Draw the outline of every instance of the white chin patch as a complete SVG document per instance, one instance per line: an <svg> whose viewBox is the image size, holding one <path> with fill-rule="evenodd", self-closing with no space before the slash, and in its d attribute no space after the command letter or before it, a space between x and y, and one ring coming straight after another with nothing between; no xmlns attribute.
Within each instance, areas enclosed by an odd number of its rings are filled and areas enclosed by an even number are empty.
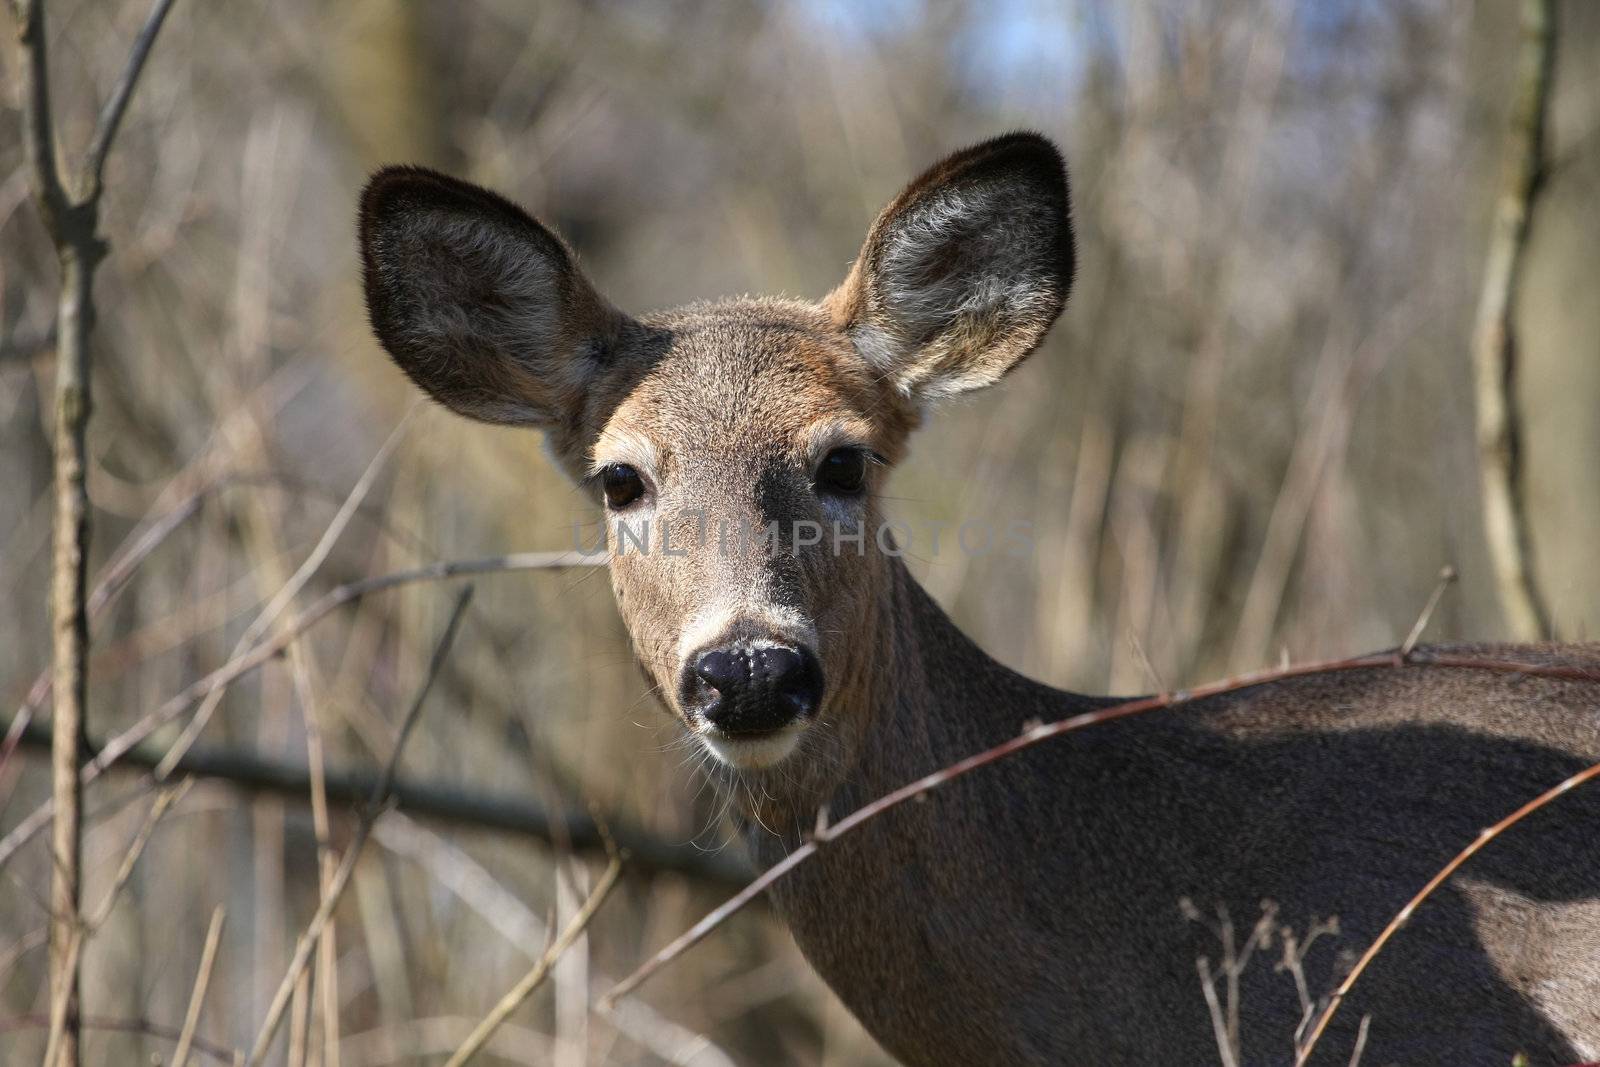
<svg viewBox="0 0 1600 1067"><path fill-rule="evenodd" d="M757 770L772 767L788 757L796 748L804 725L796 723L770 734L754 738L737 738L703 727L696 733L700 740L719 761L737 770Z"/></svg>

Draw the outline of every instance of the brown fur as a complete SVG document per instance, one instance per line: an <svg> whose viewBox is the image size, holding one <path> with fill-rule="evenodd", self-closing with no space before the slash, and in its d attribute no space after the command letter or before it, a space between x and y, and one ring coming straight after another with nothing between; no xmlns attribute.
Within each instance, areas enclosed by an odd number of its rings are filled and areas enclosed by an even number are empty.
<svg viewBox="0 0 1600 1067"><path fill-rule="evenodd" d="M613 519L650 524L655 552L613 550L611 580L640 661L665 703L714 752L716 739L678 698L687 662L711 643L770 640L811 647L824 666L825 698L788 747L726 746L714 776L735 795L755 855L769 863L795 846L823 803L837 817L907 781L1014 734L1027 719L1055 720L1107 702L1043 687L1004 669L969 642L873 537L885 468L873 468L864 497L828 497L813 486L813 470L828 447L859 446L894 464L930 400L994 382L1031 353L1060 310L1073 271L1065 172L1048 141L1016 134L955 154L915 181L877 220L845 282L822 303L738 299L634 319L613 310L582 277L562 242L505 200L427 171L382 171L363 196L362 235L373 327L403 369L440 401L470 416L548 426L555 456L577 478L614 462L638 469L649 491ZM1216 1055L1193 960L1219 948L1178 912L1179 897L1227 908L1246 927L1265 896L1295 928L1337 913L1346 949L1362 947L1420 884L1485 824L1600 755L1600 685L1440 670L1327 675L1267 686L1071 736L975 774L834 844L777 885L773 895L807 957L884 1046L907 1063L1205 1063ZM1520 1050L1546 1065L1600 1055L1600 801L1570 795L1488 850L1421 912L1362 982L1317 1062L1344 1063L1360 1015L1374 1015L1369 1062L1506 1064ZM1300 1010L1288 979L1261 963L1244 978L1245 1063L1283 1063ZM726 549L699 535L700 511L712 522L864 524L865 551ZM1600 649L1513 649L1509 654L1600 667ZM1308 964L1318 990L1335 977L1331 948Z"/></svg>

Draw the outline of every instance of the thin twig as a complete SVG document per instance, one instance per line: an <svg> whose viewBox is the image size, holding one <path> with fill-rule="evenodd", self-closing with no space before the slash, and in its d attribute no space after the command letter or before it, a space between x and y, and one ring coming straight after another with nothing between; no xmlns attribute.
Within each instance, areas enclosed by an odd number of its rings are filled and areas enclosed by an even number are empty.
<svg viewBox="0 0 1600 1067"><path fill-rule="evenodd" d="M1196 961L1197 969L1222 1067L1238 1067L1236 1042L1230 1039L1223 1009L1216 989L1215 978L1207 956L1199 956Z"/></svg>
<svg viewBox="0 0 1600 1067"><path fill-rule="evenodd" d="M616 882L622 866L622 855L614 852L606 869L582 906L530 971L505 994L489 1013L474 1029L446 1063L445 1067L461 1067L480 1051L496 1030L527 998L544 980L555 963L584 931L605 900Z"/></svg>
<svg viewBox="0 0 1600 1067"><path fill-rule="evenodd" d="M1447 565L1441 569L1438 580L1429 598L1403 643L1400 650L1400 658L1409 658L1413 652L1449 586L1457 580L1457 573L1453 567Z"/></svg>
<svg viewBox="0 0 1600 1067"><path fill-rule="evenodd" d="M472 594L472 588L469 584L458 595L446 627L435 648L422 682L402 723L392 752L361 816L352 839L317 909L297 943L288 968L274 996L246 1061L249 1067L260 1064L267 1054L295 986L348 884L361 851L374 823L390 799L400 759L429 693L443 667Z"/></svg>
<svg viewBox="0 0 1600 1067"><path fill-rule="evenodd" d="M235 484L251 484L262 480L261 476L218 472L227 460L226 454L215 446L217 441L227 438L229 424L239 416L237 412L229 416L194 457L162 488L150 512L116 549L105 564L87 601L90 627L116 599L146 559L195 513L207 497ZM52 691L51 671L48 667L38 674L4 739L0 741L0 772L3 772L20 734ZM4 784L0 781L0 806L4 805ZM311 491L300 486L301 493ZM168 502L179 497L178 504Z"/></svg>
<svg viewBox="0 0 1600 1067"><path fill-rule="evenodd" d="M84 176L87 186L86 195L97 197L102 186L104 166L136 84L158 34L174 0L156 0L132 49L124 71L113 93L102 109L84 162Z"/></svg>
<svg viewBox="0 0 1600 1067"><path fill-rule="evenodd" d="M337 864L332 847L321 727L311 674L302 646L296 645L291 650L301 654L290 656L291 675L301 709L306 738L307 766L310 783L309 794L313 827L318 852L319 894L326 896ZM325 933L318 946L317 961L313 974L322 1020L323 1048L323 1067L339 1067L339 1008L336 928Z"/></svg>
<svg viewBox="0 0 1600 1067"><path fill-rule="evenodd" d="M172 1059L172 1067L187 1067L188 1054L195 1040L195 1036L212 972L225 918L224 907L218 906L213 912L184 1021Z"/></svg>
<svg viewBox="0 0 1600 1067"><path fill-rule="evenodd" d="M890 810L972 772L1064 734L1103 723L1262 685L1311 675L1361 670L1470 669L1600 683L1600 672L1585 667L1527 663L1446 653L1424 652L1403 658L1395 651L1256 672L1185 690L1128 701L1050 723L1032 725L1015 737L924 776L882 796L828 827L825 833L813 835L618 983L599 1004L603 1011L690 948L824 846Z"/></svg>
<svg viewBox="0 0 1600 1067"><path fill-rule="evenodd" d="M1274 970L1289 973L1293 982L1302 1012L1293 1034L1292 1048L1297 1051L1318 1006L1311 996L1305 972L1305 961L1315 943L1322 937L1337 935L1341 929L1336 915L1323 920L1312 919L1308 926L1304 940L1297 938L1291 926L1286 925L1279 929L1283 947L1282 957Z"/></svg>
<svg viewBox="0 0 1600 1067"><path fill-rule="evenodd" d="M1366 1046L1372 1015L1364 1014L1358 1028L1358 1034L1352 1050L1351 1056L1348 1062L1348 1067L1359 1067L1360 1062Z"/></svg>
<svg viewBox="0 0 1600 1067"><path fill-rule="evenodd" d="M120 895L134 870L158 824L165 814L179 803L188 792L193 783L192 779L185 779L176 786L161 789L124 856L111 884L95 912L85 920L86 936L95 932L107 921Z"/></svg>
<svg viewBox="0 0 1600 1067"><path fill-rule="evenodd" d="M1417 908L1464 864L1504 831L1566 792L1600 776L1600 764L1596 764L1571 776L1520 807L1500 821L1484 830L1431 878L1391 920L1359 959L1331 996L1296 1056L1295 1067L1303 1067L1344 999L1364 971L1399 929L1407 923Z"/></svg>

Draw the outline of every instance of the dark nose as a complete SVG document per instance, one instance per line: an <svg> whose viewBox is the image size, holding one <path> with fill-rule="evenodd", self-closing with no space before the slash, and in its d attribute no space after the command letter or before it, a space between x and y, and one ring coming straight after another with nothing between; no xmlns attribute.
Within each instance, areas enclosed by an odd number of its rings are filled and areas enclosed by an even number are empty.
<svg viewBox="0 0 1600 1067"><path fill-rule="evenodd" d="M689 696L704 701L700 712L709 723L728 734L759 733L775 730L814 713L820 701L823 684L821 668L814 655L807 650L782 647L730 648L708 650L694 660Z"/></svg>

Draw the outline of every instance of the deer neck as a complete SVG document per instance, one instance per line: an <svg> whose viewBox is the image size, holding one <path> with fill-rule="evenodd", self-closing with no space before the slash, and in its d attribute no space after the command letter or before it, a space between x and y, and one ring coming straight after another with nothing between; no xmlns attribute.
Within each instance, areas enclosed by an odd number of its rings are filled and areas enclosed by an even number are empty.
<svg viewBox="0 0 1600 1067"><path fill-rule="evenodd" d="M792 848L816 825L818 809L824 805L833 820L910 781L1017 734L1025 722L1036 719L1050 721L1083 710L1095 701L1034 682L1001 665L965 635L915 580L899 558L885 556L876 576L879 588L858 625L849 664L838 680L831 716L795 766L783 766L736 790L735 802L758 855L765 859Z"/></svg>

